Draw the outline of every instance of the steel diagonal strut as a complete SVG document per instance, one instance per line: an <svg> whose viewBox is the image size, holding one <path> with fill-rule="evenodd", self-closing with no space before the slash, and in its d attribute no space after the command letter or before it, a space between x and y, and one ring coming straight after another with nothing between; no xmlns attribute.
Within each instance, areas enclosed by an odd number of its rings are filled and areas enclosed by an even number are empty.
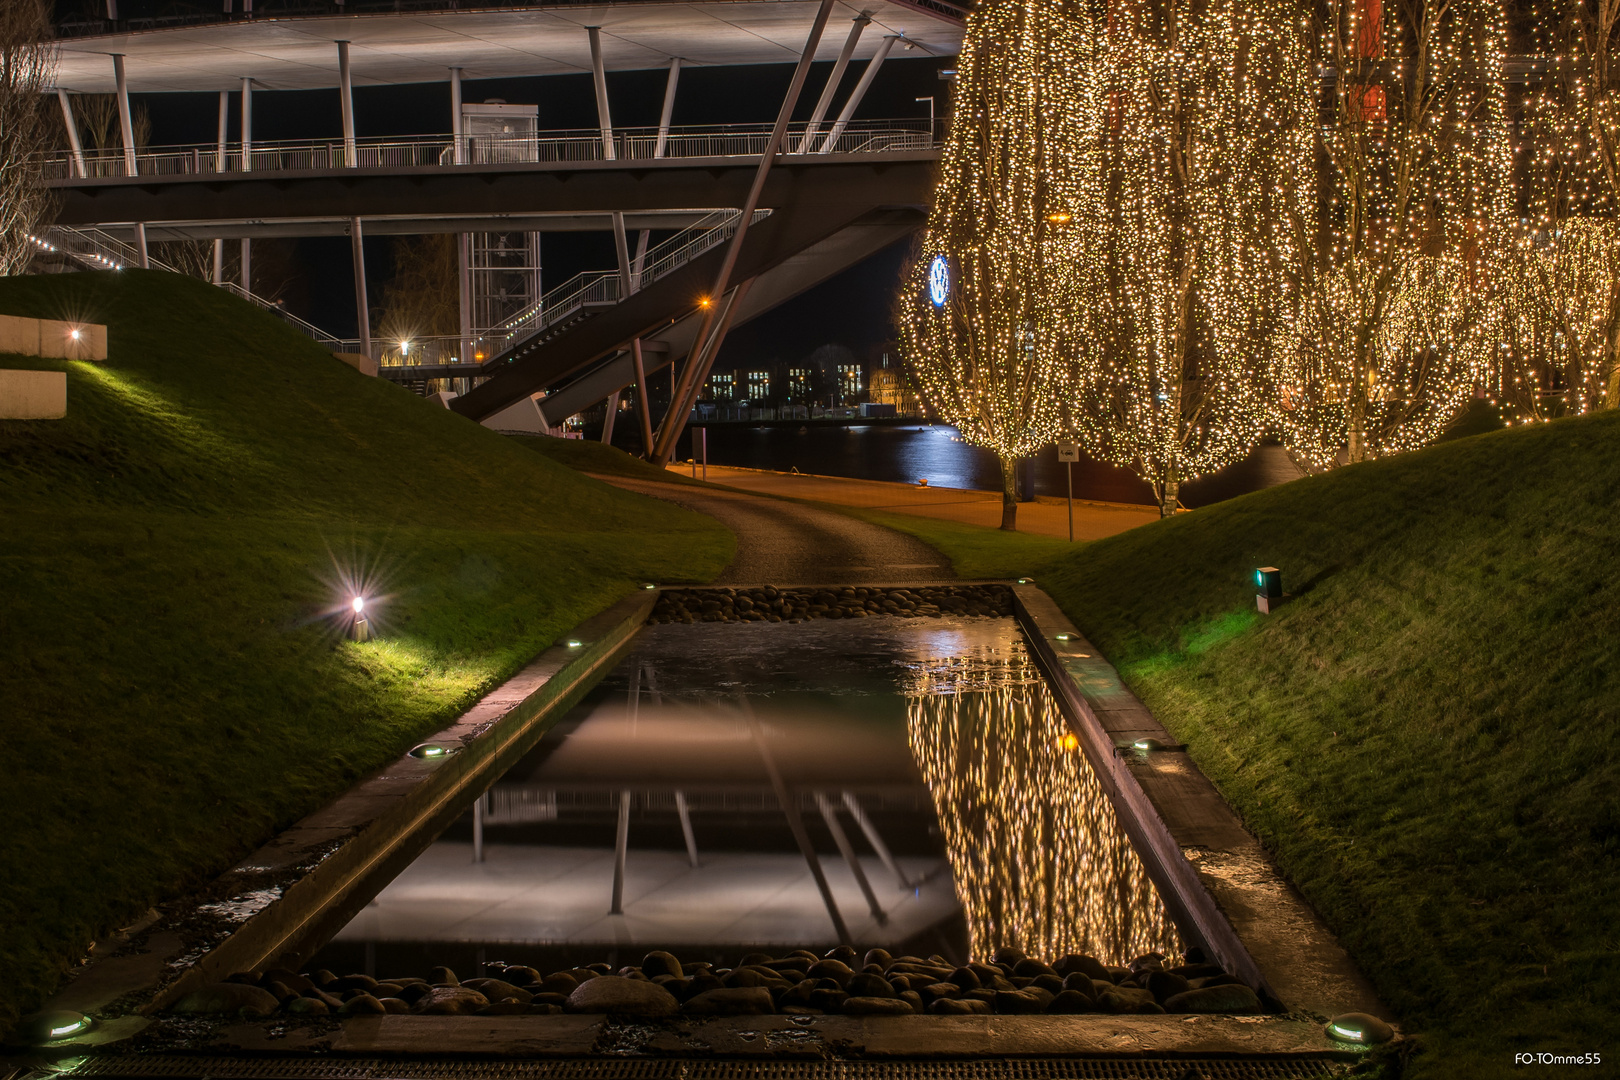
<svg viewBox="0 0 1620 1080"><path fill-rule="evenodd" d="M783 139L835 0L822 0L771 134L764 148L735 233L709 296L711 301L695 341L701 343L711 340L711 330L719 313L719 302L730 287L732 273L766 180ZM660 430L651 459L659 467L667 464L685 424L694 400L714 360L714 355L694 352L687 364ZM716 342L725 335L723 323L713 338Z"/></svg>

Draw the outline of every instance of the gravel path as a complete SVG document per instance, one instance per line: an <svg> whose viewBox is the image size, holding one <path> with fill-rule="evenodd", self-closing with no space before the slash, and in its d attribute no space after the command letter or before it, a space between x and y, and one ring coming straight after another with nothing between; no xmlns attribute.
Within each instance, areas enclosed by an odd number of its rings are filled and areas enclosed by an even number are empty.
<svg viewBox="0 0 1620 1080"><path fill-rule="evenodd" d="M716 580L715 584L838 584L948 580L955 576L946 557L914 538L846 515L797 503L744 493L599 475L599 479L712 516L732 530L739 540L735 558Z"/></svg>

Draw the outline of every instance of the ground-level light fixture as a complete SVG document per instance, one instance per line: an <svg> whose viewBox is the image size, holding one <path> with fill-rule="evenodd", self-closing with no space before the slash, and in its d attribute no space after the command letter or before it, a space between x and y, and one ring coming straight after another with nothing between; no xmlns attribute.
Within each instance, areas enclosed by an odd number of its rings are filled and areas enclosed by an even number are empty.
<svg viewBox="0 0 1620 1080"><path fill-rule="evenodd" d="M1259 567L1254 570L1254 577L1257 590L1256 599L1257 609L1264 614L1269 614L1286 599L1282 586L1280 569L1273 567Z"/></svg>
<svg viewBox="0 0 1620 1080"><path fill-rule="evenodd" d="M1017 579L1017 583L1021 585L1033 584L1033 579L1021 577Z"/></svg>
<svg viewBox="0 0 1620 1080"><path fill-rule="evenodd" d="M82 335L82 330L75 328L70 331L70 338L76 342L80 340Z"/></svg>
<svg viewBox="0 0 1620 1080"><path fill-rule="evenodd" d="M658 586L654 583L643 583L643 590L655 590Z"/></svg>
<svg viewBox="0 0 1620 1080"><path fill-rule="evenodd" d="M1073 639L1073 635L1066 633L1059 633L1055 635L1057 641L1069 641Z"/></svg>
<svg viewBox="0 0 1620 1080"><path fill-rule="evenodd" d="M583 647L584 643L582 640L576 639L570 639L566 641L566 646L571 649L577 649Z"/></svg>
<svg viewBox="0 0 1620 1080"><path fill-rule="evenodd" d="M1135 741L1132 745L1135 750L1145 753L1162 749L1164 745L1162 742L1154 738L1142 738Z"/></svg>
<svg viewBox="0 0 1620 1080"><path fill-rule="evenodd" d="M67 1010L52 1010L35 1014L24 1022L24 1030L30 1041L36 1044L45 1044L69 1038L84 1033L94 1025L94 1020L85 1014Z"/></svg>
<svg viewBox="0 0 1620 1080"><path fill-rule="evenodd" d="M456 752L458 748L434 743L424 743L412 748L407 755L422 760L435 760L445 758Z"/></svg>
<svg viewBox="0 0 1620 1080"><path fill-rule="evenodd" d="M1363 1013L1347 1013L1333 1017L1325 1026L1326 1035L1336 1040L1362 1045L1374 1045L1389 1041L1394 1037L1394 1030L1388 1023L1372 1015Z"/></svg>

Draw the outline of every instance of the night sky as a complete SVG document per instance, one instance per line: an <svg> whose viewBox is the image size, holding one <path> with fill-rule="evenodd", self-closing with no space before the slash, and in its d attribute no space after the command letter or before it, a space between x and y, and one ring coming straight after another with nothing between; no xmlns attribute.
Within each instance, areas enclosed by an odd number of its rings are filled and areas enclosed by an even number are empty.
<svg viewBox="0 0 1620 1080"><path fill-rule="evenodd" d="M893 336L889 314L908 242L895 245L730 334L716 366L726 368L773 359L798 360L823 344L843 344L859 355ZM682 68L673 119L674 125L771 122L792 76L792 64L744 67ZM340 336L356 335L348 239L335 237L298 240L282 296L290 311ZM450 90L446 83L355 88L356 131L361 137L439 135L450 129ZM540 130L594 128L597 122L591 76L581 74L521 79L465 80L462 93L469 104L498 98L513 104L538 104ZM254 90L254 142L342 138L340 106L337 89L302 91ZM933 95L940 115L946 110L950 85L937 77L940 70L954 67L955 58L893 58L885 63L857 112L856 118L926 118L929 104L914 99ZM217 94L134 95L133 102L146 105L152 124L152 146L213 142L217 128ZM551 233L542 240L543 286L548 289L582 270L608 269L616 265L610 233ZM667 71L661 69L607 73L611 113L616 127L657 125ZM368 286L374 308L393 273L393 237L366 239ZM828 62L814 65L794 117L806 120L833 66ZM857 62L847 68L833 114L858 80L865 64ZM232 93L229 140L239 139L239 94Z"/></svg>

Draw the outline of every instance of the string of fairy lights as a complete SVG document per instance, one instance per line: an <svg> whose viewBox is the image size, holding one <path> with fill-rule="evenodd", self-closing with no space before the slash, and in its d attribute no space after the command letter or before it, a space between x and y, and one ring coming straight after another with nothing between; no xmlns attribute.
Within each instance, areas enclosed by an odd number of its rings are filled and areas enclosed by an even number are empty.
<svg viewBox="0 0 1620 1080"><path fill-rule="evenodd" d="M988 959L998 947L1010 946L1044 959L1082 952L1117 964L1151 951L1177 956L1181 946L1178 933L1114 814L1113 808L1056 708L1048 689L1020 642L976 647L914 669L907 691L909 744L934 800L959 897L966 915L973 958Z"/></svg>
<svg viewBox="0 0 1620 1080"><path fill-rule="evenodd" d="M1516 424L1620 405L1620 64L1607 64L1616 21L1575 0L1548 0L1532 22L1551 76L1509 109L1504 63L1507 30L1501 0L1123 0L987 0L969 16L934 210L897 310L901 344L930 406L1007 464L1061 438L1078 441L1091 457L1135 470L1173 511L1180 483L1238 461L1269 433L1312 471L1413 449L1433 441L1480 395Z"/></svg>

